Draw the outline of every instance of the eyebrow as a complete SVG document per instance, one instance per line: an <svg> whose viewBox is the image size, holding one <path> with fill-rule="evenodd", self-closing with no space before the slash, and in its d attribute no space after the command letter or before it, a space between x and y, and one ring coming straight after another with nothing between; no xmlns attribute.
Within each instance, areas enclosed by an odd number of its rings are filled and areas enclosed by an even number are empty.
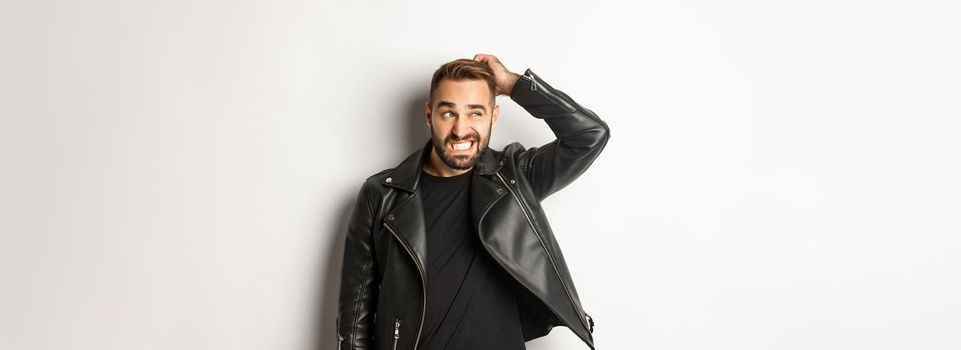
<svg viewBox="0 0 961 350"><path fill-rule="evenodd" d="M452 102L448 101L443 101L443 100L438 103L438 108L443 107L450 107L452 108L456 106L456 104ZM480 109L486 112L486 106L485 106L481 104L469 104L466 106L470 109Z"/></svg>

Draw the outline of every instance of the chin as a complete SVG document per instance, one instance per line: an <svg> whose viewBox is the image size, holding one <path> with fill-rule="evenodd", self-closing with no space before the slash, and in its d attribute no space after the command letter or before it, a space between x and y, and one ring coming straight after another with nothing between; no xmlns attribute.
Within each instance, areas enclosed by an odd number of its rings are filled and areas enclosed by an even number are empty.
<svg viewBox="0 0 961 350"><path fill-rule="evenodd" d="M486 142L482 139L475 142L472 141L468 147L464 148L455 148L454 144L450 142L445 142L438 144L435 139L434 145L435 149L441 157L443 162L451 169L462 170L467 170L473 167L483 151L486 150Z"/></svg>
<svg viewBox="0 0 961 350"><path fill-rule="evenodd" d="M476 163L476 159L471 159L467 161L465 161L455 160L451 162L445 162L450 168L460 170L465 170L469 169ZM449 159L453 159L455 158L451 158Z"/></svg>

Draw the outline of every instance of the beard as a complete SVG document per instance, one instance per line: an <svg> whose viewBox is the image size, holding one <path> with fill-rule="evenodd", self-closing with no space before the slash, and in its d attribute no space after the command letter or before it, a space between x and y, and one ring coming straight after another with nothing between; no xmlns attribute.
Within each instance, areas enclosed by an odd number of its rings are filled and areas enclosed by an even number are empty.
<svg viewBox="0 0 961 350"><path fill-rule="evenodd" d="M481 154L487 150L489 142L489 138L483 138L475 132L462 138L459 138L452 134L448 135L446 139L440 140L436 137L434 137L433 126L431 126L432 143L435 151L443 162L450 168L458 170L466 170L472 168L479 158ZM471 140L476 148L475 153L468 155L459 154L455 155L450 153L448 147L449 142L463 141L464 140Z"/></svg>

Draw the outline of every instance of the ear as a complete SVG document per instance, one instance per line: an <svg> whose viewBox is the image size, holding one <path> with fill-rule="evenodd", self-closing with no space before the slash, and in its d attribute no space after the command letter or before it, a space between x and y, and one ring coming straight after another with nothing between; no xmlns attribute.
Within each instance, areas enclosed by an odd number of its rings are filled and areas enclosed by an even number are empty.
<svg viewBox="0 0 961 350"><path fill-rule="evenodd" d="M491 129L493 130L497 123L498 118L500 109L499 110L500 105L495 105L495 106L492 111L492 120Z"/></svg>
<svg viewBox="0 0 961 350"><path fill-rule="evenodd" d="M431 111L430 102L429 100L425 102L425 111L424 109L425 117L425 124L430 130L431 124Z"/></svg>

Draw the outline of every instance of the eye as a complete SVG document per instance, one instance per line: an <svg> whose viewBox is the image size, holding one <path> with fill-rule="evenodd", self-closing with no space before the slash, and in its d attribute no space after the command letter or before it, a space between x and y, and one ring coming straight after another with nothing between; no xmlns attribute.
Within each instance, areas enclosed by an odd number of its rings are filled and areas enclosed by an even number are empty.
<svg viewBox="0 0 961 350"><path fill-rule="evenodd" d="M473 115L479 116L478 117L482 115L482 113L478 112L473 112Z"/></svg>
<svg viewBox="0 0 961 350"><path fill-rule="evenodd" d="M442 116L445 117L449 117L452 112L448 111L444 112L442 112Z"/></svg>

